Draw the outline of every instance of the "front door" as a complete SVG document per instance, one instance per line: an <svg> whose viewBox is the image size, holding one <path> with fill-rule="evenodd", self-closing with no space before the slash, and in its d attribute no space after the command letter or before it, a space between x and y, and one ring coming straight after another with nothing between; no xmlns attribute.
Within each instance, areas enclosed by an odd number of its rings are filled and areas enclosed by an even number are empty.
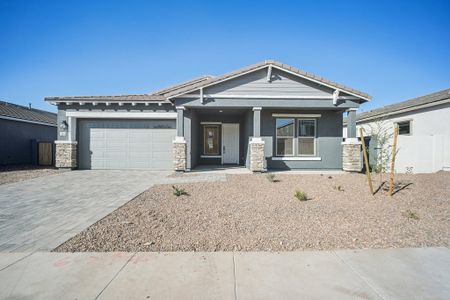
<svg viewBox="0 0 450 300"><path fill-rule="evenodd" d="M222 164L239 164L239 123L228 124L224 123L222 126Z"/></svg>

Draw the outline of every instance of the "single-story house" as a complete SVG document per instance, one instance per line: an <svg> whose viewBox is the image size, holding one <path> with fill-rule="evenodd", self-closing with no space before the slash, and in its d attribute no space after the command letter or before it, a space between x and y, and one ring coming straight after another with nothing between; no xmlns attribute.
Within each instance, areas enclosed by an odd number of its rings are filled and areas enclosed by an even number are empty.
<svg viewBox="0 0 450 300"><path fill-rule="evenodd" d="M372 128L381 128L389 132L393 132L395 126L398 128L398 151L396 157L395 171L399 173L429 173L443 170L450 171L450 89L445 89L434 93L393 104L369 111L357 114L356 119L357 128L362 127L368 135L371 135ZM343 133L345 138L347 133L346 129L347 125L344 120L344 129Z"/></svg>
<svg viewBox="0 0 450 300"><path fill-rule="evenodd" d="M3 101L0 101L0 165L4 166L8 165L35 164L51 165L53 161L53 151L52 146L57 137L57 115L54 113L23 106Z"/></svg>
<svg viewBox="0 0 450 300"><path fill-rule="evenodd" d="M264 171L268 169L328 169L361 170L360 146L356 138L355 112L361 104L372 99L368 94L272 60L268 60L216 77L204 76L148 94L113 96L86 96L46 97L45 100L58 106L58 135L56 161L58 167L89 169L171 169L179 171L188 171L200 165L244 165L253 171ZM348 113L351 124L347 141L342 140L343 112Z"/></svg>

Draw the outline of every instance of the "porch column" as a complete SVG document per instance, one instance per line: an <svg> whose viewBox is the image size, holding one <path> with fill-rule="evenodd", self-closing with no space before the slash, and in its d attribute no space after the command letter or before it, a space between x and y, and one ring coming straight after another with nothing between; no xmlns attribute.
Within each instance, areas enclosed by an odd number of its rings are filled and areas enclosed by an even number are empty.
<svg viewBox="0 0 450 300"><path fill-rule="evenodd" d="M356 138L356 109L349 109L347 112L347 138Z"/></svg>
<svg viewBox="0 0 450 300"><path fill-rule="evenodd" d="M253 122L253 136L256 137L260 137L260 133L261 115L261 107L253 107L253 115L254 113Z"/></svg>
<svg viewBox="0 0 450 300"><path fill-rule="evenodd" d="M266 169L265 164L265 160L264 147L265 143L261 136L261 107L253 107L253 136L250 142L249 148L250 152L250 170L253 172L264 172Z"/></svg>
<svg viewBox="0 0 450 300"><path fill-rule="evenodd" d="M58 136L64 139L59 139L55 141L55 167L63 169L75 169L77 166L77 153L76 128L77 122L75 117L67 117L66 119L62 119L58 118Z"/></svg>
<svg viewBox="0 0 450 300"><path fill-rule="evenodd" d="M185 108L181 106L182 107L176 107L177 113L176 125L177 131L177 137L184 137L184 112Z"/></svg>
<svg viewBox="0 0 450 300"><path fill-rule="evenodd" d="M356 109L349 109L347 112L347 137L343 143L342 142L343 148L343 170L350 172L360 172L362 168L362 162L361 143L356 136Z"/></svg>
<svg viewBox="0 0 450 300"><path fill-rule="evenodd" d="M186 171L187 159L187 144L184 135L184 113L185 107L181 106L176 107L177 113L176 125L177 135L173 143L173 155L174 171Z"/></svg>

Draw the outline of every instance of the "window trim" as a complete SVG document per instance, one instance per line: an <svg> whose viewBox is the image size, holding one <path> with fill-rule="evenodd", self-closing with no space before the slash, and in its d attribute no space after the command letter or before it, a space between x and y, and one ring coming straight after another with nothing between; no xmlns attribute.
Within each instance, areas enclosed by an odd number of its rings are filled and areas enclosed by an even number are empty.
<svg viewBox="0 0 450 300"><path fill-rule="evenodd" d="M404 120L395 121L394 123L395 125L398 130L398 135L408 136L412 135L413 129L412 131L412 126L413 120L411 119L406 119ZM400 134L399 125L399 123L405 123L408 122L409 124L409 133L407 134Z"/></svg>
<svg viewBox="0 0 450 300"><path fill-rule="evenodd" d="M316 157L317 153L317 119L313 118L298 118L297 121L296 150L295 152L297 157ZM299 140L303 138L313 138L314 151L313 154L300 154L299 151ZM300 121L304 121L307 120L314 121L314 135L312 136L300 136Z"/></svg>
<svg viewBox="0 0 450 300"><path fill-rule="evenodd" d="M295 155L295 128L296 120L295 118L287 117L282 117L278 118L275 118L275 143L276 149L275 153L277 157L294 157ZM287 154L289 155L283 154L285 155L279 155L278 152L278 140L279 136L278 135L277 121L278 119L291 120L293 120L293 127L294 125L292 137L286 136L282 136L279 138L283 138L287 139L292 138L293 145L292 146L292 154Z"/></svg>
<svg viewBox="0 0 450 300"><path fill-rule="evenodd" d="M221 124L213 123L204 123L206 124L202 124L203 130L202 134L203 136L203 144L201 158L219 158L222 156L221 149ZM211 154L207 154L205 150L206 147L205 130L208 127L214 127L218 129L218 153Z"/></svg>

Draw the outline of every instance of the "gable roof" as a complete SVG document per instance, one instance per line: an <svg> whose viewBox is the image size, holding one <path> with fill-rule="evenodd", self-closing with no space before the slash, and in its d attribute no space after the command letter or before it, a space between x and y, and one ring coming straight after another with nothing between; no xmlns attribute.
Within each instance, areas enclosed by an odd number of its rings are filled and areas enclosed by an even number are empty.
<svg viewBox="0 0 450 300"><path fill-rule="evenodd" d="M126 102L136 102L143 101L148 102L152 101L159 102L168 102L172 99L196 90L238 77L264 68L273 67L297 76L346 93L354 96L364 101L369 101L372 97L366 93L360 91L338 83L334 82L308 72L303 71L285 64L272 60L267 60L262 62L242 68L238 70L215 77L208 75L203 76L190 80L153 92L146 94L123 95L115 96L70 96L46 97L45 100L52 102L62 102L66 101L70 102L97 101Z"/></svg>
<svg viewBox="0 0 450 300"><path fill-rule="evenodd" d="M268 60L242 68L241 69L202 81L188 85L182 88L179 88L164 95L169 99L177 97L187 93L231 79L261 69L271 66L298 76L318 83L334 89L337 89L360 98L367 101L371 100L371 96L366 93L360 91L338 83L331 81L319 76L312 74L273 60Z"/></svg>
<svg viewBox="0 0 450 300"><path fill-rule="evenodd" d="M19 105L3 101L0 101L0 118L4 117L10 119L20 121L26 121L40 123L44 123L48 125L55 125L56 127L57 121L57 114L46 111L40 110Z"/></svg>
<svg viewBox="0 0 450 300"><path fill-rule="evenodd" d="M446 89L437 92L418 97L383 107L358 114L357 115L357 121L361 122L375 119L402 112L405 110L412 111L418 109L425 107L423 106L437 105L441 104L443 100L450 100L450 89Z"/></svg>

